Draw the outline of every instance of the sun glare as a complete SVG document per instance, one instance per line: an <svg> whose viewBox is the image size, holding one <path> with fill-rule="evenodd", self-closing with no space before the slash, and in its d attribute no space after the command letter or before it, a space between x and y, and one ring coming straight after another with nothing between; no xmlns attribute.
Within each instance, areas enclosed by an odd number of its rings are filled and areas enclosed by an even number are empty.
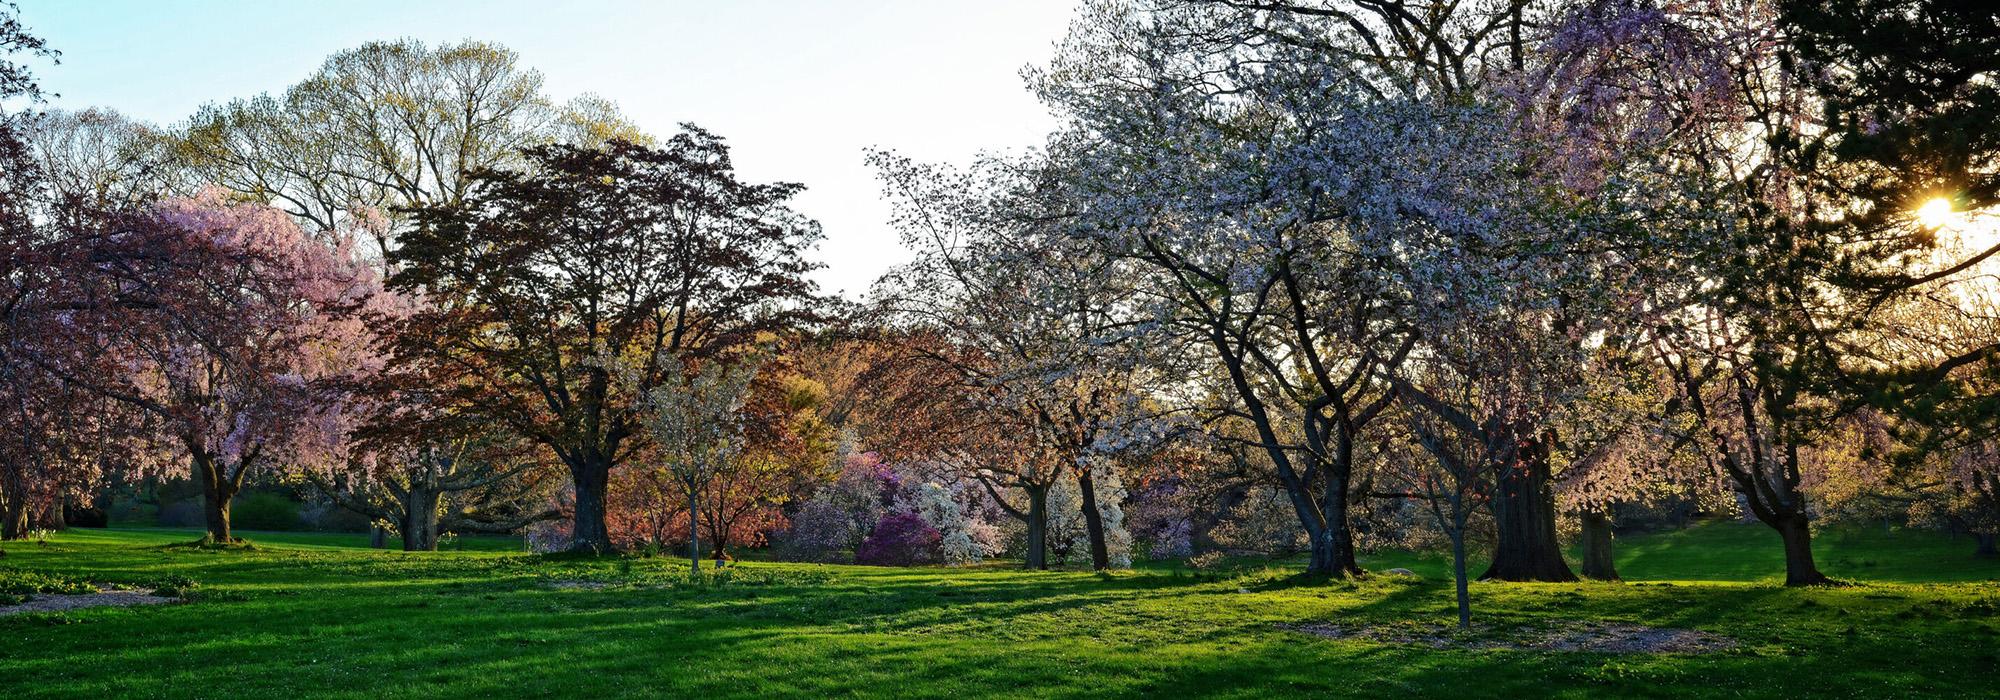
<svg viewBox="0 0 2000 700"><path fill-rule="evenodd" d="M1916 212L1917 219L1922 226L1927 229L1939 229L1952 222L1955 217L1951 201L1942 197L1931 199L1924 203Z"/></svg>

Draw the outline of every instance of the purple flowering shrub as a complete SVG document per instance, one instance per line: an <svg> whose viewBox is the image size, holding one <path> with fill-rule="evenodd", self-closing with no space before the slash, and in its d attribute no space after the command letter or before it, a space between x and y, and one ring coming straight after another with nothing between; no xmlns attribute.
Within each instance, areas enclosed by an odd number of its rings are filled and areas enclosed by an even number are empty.
<svg viewBox="0 0 2000 700"><path fill-rule="evenodd" d="M916 514L909 512L893 512L883 516L856 551L856 563L872 565L905 566L939 561L939 545L942 534Z"/></svg>

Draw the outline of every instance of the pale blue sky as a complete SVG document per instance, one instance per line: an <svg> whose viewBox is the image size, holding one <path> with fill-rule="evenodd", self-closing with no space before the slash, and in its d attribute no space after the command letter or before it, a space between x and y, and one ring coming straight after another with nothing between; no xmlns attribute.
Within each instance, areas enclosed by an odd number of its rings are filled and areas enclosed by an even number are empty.
<svg viewBox="0 0 2000 700"><path fill-rule="evenodd" d="M889 147L923 160L964 160L983 150L1008 150L1036 144L1053 122L1024 87L1017 73L1025 64L1046 60L1070 19L1073 0L773 0L648 2L436 1L20 0L22 21L63 53L61 66L39 66L38 74L57 107L110 106L141 120L176 123L207 102L279 91L312 72L328 54L372 40L408 36L434 42L473 38L506 44L546 76L547 91L558 100L589 91L616 101L625 113L653 133L669 133L679 121L693 121L730 139L741 170L752 180L798 180L810 188L797 205L824 225L822 286L855 295L889 265L904 259L872 172L863 163L864 147Z"/></svg>

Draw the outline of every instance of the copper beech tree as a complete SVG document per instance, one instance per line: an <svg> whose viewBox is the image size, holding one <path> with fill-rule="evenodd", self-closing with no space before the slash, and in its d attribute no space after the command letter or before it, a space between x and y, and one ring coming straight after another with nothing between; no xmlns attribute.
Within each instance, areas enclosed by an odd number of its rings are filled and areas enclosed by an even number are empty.
<svg viewBox="0 0 2000 700"><path fill-rule="evenodd" d="M803 188L793 183L751 184L738 179L722 138L690 125L656 149L615 140L600 150L559 145L527 148L522 170L478 173L460 206L419 208L392 261L400 268L389 283L394 290L424 296L429 304L403 321L393 353L399 362L430 362L463 379L438 389L449 407L494 422L548 449L568 468L575 494L571 547L585 552L611 549L606 523L606 491L614 468L629 461L648 440L637 404L642 396L678 376L660 360L674 356L697 362L809 318L814 300L803 255L821 236L817 224L789 209L786 203ZM608 357L638 369L630 382L618 381Z"/></svg>

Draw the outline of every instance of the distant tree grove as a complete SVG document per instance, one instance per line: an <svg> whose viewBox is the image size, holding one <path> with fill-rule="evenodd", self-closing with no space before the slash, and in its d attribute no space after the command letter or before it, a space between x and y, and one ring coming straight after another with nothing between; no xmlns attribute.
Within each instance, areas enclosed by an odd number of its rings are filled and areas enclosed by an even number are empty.
<svg viewBox="0 0 2000 700"><path fill-rule="evenodd" d="M683 552L694 564L748 547L799 560L954 564L1007 555L1031 567L1125 568L1140 558L1302 554L1307 577L1366 576L1359 554L1382 546L1448 549L1467 621L1469 560L1490 561L1478 578L1523 581L1614 579L1614 531L1726 516L1768 525L1789 585L1829 584L1810 547L1815 527L1847 518L1970 533L1980 556L2000 556L2000 261L2000 8L1943 0L1578 0L1380 1L1086 0L1067 37L1024 78L1060 122L1039 149L952 165L869 152L910 258L857 301L823 297L810 280L821 227L791 204L804 185L746 181L722 136L691 124L650 135L597 95L558 101L510 49L487 43L377 42L339 53L285 92L213 104L171 127L134 122L109 109L47 110L29 64L58 56L0 4L0 314L0 528L10 540L61 527L117 490L192 483L208 539L235 542L230 505L247 488L284 487L430 550L448 533L521 532L543 550Z"/></svg>

